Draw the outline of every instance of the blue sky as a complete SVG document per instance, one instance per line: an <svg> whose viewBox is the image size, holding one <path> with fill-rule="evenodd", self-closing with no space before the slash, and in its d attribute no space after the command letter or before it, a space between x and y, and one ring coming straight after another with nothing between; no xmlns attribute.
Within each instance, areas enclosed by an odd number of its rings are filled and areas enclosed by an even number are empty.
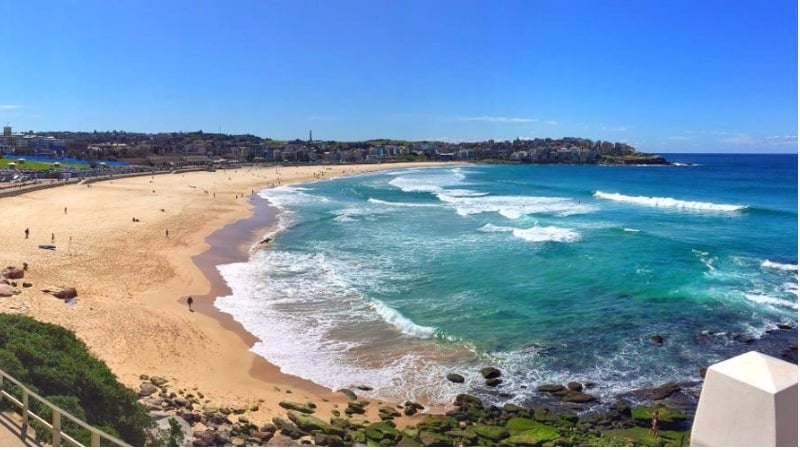
<svg viewBox="0 0 800 450"><path fill-rule="evenodd" d="M743 1L680 0L370 1L34 1L0 0L4 20L0 30L0 120L22 130L222 131L282 139L306 138L312 128L315 139L360 140L372 138L427 139L458 141L571 136L627 142L646 152L797 152L797 4L795 0Z"/></svg>

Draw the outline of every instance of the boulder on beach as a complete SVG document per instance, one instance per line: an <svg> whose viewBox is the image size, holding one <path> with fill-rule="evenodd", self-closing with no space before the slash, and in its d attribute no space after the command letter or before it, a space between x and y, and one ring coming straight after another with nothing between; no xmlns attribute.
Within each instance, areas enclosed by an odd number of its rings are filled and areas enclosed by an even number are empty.
<svg viewBox="0 0 800 450"><path fill-rule="evenodd" d="M24 277L24 271L22 268L18 268L14 266L9 266L2 271L2 277L9 279L20 279Z"/></svg>
<svg viewBox="0 0 800 450"><path fill-rule="evenodd" d="M151 395L158 391L158 389L156 386L149 382L145 382L140 385L139 395L143 397L146 397Z"/></svg>
<svg viewBox="0 0 800 450"><path fill-rule="evenodd" d="M280 401L278 405L285 409L297 411L303 413L310 414L314 412L314 408L312 408L308 405L297 402L289 401Z"/></svg>
<svg viewBox="0 0 800 450"><path fill-rule="evenodd" d="M593 396L589 394L581 392L575 391L570 390L563 396L561 400L566 402L577 403L584 403L595 402L597 399Z"/></svg>
<svg viewBox="0 0 800 450"><path fill-rule="evenodd" d="M289 411L287 414L288 418L302 431L307 432L320 431L324 433L328 433L330 426L323 420L315 416L295 411Z"/></svg>
<svg viewBox="0 0 800 450"><path fill-rule="evenodd" d="M77 290L73 287L69 287L56 291L47 289L43 289L42 292L50 294L56 297L56 298L68 300L77 297Z"/></svg>
<svg viewBox="0 0 800 450"><path fill-rule="evenodd" d="M153 376L149 378L149 381L154 385L158 387L161 387L167 384L168 380L162 377L158 376Z"/></svg>
<svg viewBox="0 0 800 450"><path fill-rule="evenodd" d="M336 392L340 392L342 393L351 400L356 400L357 396L353 391L349 389L343 388L344 389L340 389Z"/></svg>
<svg viewBox="0 0 800 450"><path fill-rule="evenodd" d="M14 295L15 293L13 287L7 284L1 283L0 284L0 297L10 297Z"/></svg>

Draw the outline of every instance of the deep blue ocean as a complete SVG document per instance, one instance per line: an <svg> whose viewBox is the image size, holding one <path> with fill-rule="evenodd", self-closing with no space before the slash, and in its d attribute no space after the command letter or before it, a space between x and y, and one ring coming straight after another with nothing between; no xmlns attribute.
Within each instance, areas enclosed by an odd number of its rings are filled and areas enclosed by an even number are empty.
<svg viewBox="0 0 800 450"><path fill-rule="evenodd" d="M216 301L217 308L230 313L261 341L252 350L289 372L333 389L361 384L376 388L372 395L389 400L413 399L430 404L450 404L457 393L471 391L487 396L502 391L507 401L523 401L533 395L537 384L587 380L598 384L591 393L604 397L669 381L700 380L698 369L748 350L741 342L759 338L779 324L796 327L798 314L797 155L672 154L667 159L680 165L631 167L599 166L471 165L405 170L388 169L378 173L268 189L259 194L281 210L278 231L271 246L253 253L249 261L219 266L233 293ZM486 388L477 370L488 364L502 369L504 382L497 389ZM468 379L463 386L445 380L447 372L459 372ZM663 346L650 342L653 335L664 337Z"/></svg>

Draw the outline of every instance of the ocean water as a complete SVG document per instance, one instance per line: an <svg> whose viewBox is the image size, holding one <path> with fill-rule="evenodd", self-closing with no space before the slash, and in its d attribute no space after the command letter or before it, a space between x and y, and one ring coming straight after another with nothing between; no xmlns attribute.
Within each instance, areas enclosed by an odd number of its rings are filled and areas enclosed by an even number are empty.
<svg viewBox="0 0 800 450"><path fill-rule="evenodd" d="M255 252L248 261L218 267L233 293L215 302L261 340L252 349L285 371L334 389L360 384L375 387L372 395L389 400L413 399L428 404L450 405L456 393L473 392L492 400L521 402L534 396L537 384L587 380L598 384L591 392L605 399L626 391L674 380L699 380L699 368L749 350L743 343L783 324L797 326L798 303L797 240L797 155L671 155L669 159L688 164L663 167L523 166L480 165L383 171L378 173L264 190L259 194L281 209L279 231L270 247ZM497 388L486 388L477 370L488 364L502 369L504 382ZM467 378L463 385L447 382L445 374L456 371ZM652 345L650 336L663 336L664 345Z"/></svg>

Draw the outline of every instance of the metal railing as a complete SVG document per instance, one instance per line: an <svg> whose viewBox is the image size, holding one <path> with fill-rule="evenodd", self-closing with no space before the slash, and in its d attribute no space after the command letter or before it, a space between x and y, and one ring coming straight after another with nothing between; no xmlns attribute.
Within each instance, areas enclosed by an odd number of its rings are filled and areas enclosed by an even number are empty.
<svg viewBox="0 0 800 450"><path fill-rule="evenodd" d="M52 446L63 446L68 445L84 447L79 441L65 433L62 428L62 419L68 420L91 433L91 447L101 446L101 438L105 445L114 445L126 447L131 446L122 440L94 427L79 419L29 389L25 385L9 375L4 371L0 369L0 401L6 399L21 409L22 423L20 435L23 437L27 436L28 426L32 418L51 430ZM45 420L34 413L30 408L30 398L42 403L52 411L50 421ZM4 388L6 380L22 389L22 398L18 399Z"/></svg>

